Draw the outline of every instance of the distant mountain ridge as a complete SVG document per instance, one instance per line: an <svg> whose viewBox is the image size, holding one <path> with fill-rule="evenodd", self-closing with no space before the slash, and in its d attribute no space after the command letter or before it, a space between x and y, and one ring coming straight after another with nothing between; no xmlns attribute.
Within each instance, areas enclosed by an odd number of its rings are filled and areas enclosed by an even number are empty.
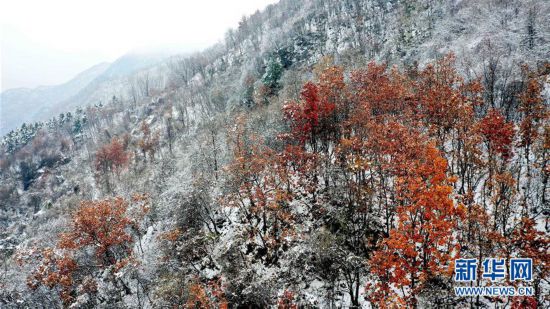
<svg viewBox="0 0 550 309"><path fill-rule="evenodd" d="M72 79L65 83L53 86L40 86L33 89L25 88L8 89L0 94L0 135L2 136L24 123L46 120L61 112L65 112L72 108L88 103L93 98L97 97L96 91L105 83L110 83L114 80L123 78L137 71L156 64L169 56L161 53L151 54L127 53L112 63L104 62L93 66L80 73Z"/></svg>
<svg viewBox="0 0 550 309"><path fill-rule="evenodd" d="M24 88L8 89L1 94L0 105L0 133L2 135L26 122L36 121L44 118L44 114L50 106L67 99L76 94L93 80L106 71L111 64L105 62L96 65L80 73L72 79L64 84L53 86L40 86L34 89Z"/></svg>

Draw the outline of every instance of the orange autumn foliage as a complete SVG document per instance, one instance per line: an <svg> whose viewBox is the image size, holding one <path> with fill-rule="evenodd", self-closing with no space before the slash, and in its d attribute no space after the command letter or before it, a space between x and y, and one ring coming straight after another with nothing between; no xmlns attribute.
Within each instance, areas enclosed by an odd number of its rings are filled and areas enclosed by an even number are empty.
<svg viewBox="0 0 550 309"><path fill-rule="evenodd" d="M98 201L86 201L82 202L78 210L74 213L72 223L71 231L61 235L59 245L60 249L78 250L82 248L89 247L93 248L98 259L107 265L111 265L116 263L114 250L119 248L126 251L130 249L129 245L133 239L127 230L134 223L126 215L128 204L123 198L117 197L117 198Z"/></svg>
<svg viewBox="0 0 550 309"><path fill-rule="evenodd" d="M491 109L484 118L479 121L478 125L478 130L484 139L488 149L488 156L493 157L498 154L505 160L509 159L512 154L512 144L515 132L513 124L506 121L503 115L497 109Z"/></svg>
<svg viewBox="0 0 550 309"><path fill-rule="evenodd" d="M27 283L32 290L42 286L52 289L59 287L59 295L65 305L69 305L74 301L77 287L80 283L86 291L94 291L96 283L89 273L90 269L105 270L112 266L111 271L116 272L133 263L132 252L131 252L133 241L132 232L140 229L139 223L148 212L149 206L147 195L135 194L132 199L134 206L130 214L129 209L129 203L121 197L96 201L83 201L73 214L67 232L61 233L56 248L46 248L39 254L34 254L33 258L39 260L39 266L29 277ZM92 251L97 262L90 264L90 260L79 261L80 257L90 251Z"/></svg>
<svg viewBox="0 0 550 309"><path fill-rule="evenodd" d="M157 149L159 145L159 141L160 137L159 132L152 134L149 126L144 120L141 125L141 129L143 136L143 138L139 140L138 145L145 159L146 159L148 154L151 159L154 159Z"/></svg>
<svg viewBox="0 0 550 309"><path fill-rule="evenodd" d="M513 231L509 242L512 255L520 257L531 258L534 266L535 264L534 273L535 280L544 280L550 273L550 240L546 233L537 229L535 220L526 218L522 218L521 221Z"/></svg>
<svg viewBox="0 0 550 309"><path fill-rule="evenodd" d="M55 287L59 287L59 294L62 301L67 304L73 301L72 291L74 283L73 273L76 271L78 266L75 260L67 254L60 254L51 248L47 248L42 250L37 257L41 259L41 263L37 269L27 278L27 285L33 290L42 285L51 289Z"/></svg>
<svg viewBox="0 0 550 309"><path fill-rule="evenodd" d="M188 289L188 295L186 304L186 308L209 309L227 309L229 305L225 297L225 294L222 287L221 279L217 280L211 280L206 284L202 283L195 279L195 282L191 283Z"/></svg>
<svg viewBox="0 0 550 309"><path fill-rule="evenodd" d="M539 135L539 128L544 118L549 116L544 104L544 99L542 93L543 88L540 82L535 78L529 78L526 88L519 97L520 101L519 111L523 114L523 119L520 124L520 131L519 129L520 140L519 147L529 147Z"/></svg>
<svg viewBox="0 0 550 309"><path fill-rule="evenodd" d="M285 155L276 153L264 145L262 141L256 136L246 132L243 119L240 119L232 133L234 156L234 160L228 165L226 169L236 187L237 191L226 196L223 202L233 207L239 207L243 212L246 222L245 229L251 244L260 246L265 252L267 263L276 262L278 255L278 249L292 237L292 224L294 219L289 209L289 204L293 197L289 190L290 182L291 168L287 163Z"/></svg>
<svg viewBox="0 0 550 309"><path fill-rule="evenodd" d="M111 142L103 146L97 150L95 159L94 163L95 165L95 169L104 173L111 172L118 172L128 164L129 158L129 153L125 151L123 143L116 138L113 138Z"/></svg>
<svg viewBox="0 0 550 309"><path fill-rule="evenodd" d="M377 117L384 117L390 115L410 115L413 105L412 94L409 81L395 68L388 71L386 64L378 64L374 62L370 62L366 69L360 69L351 73L351 80L350 87L354 94L352 99L354 108L351 115L351 121L355 123L362 124L372 116Z"/></svg>
<svg viewBox="0 0 550 309"><path fill-rule="evenodd" d="M510 237L502 237L497 244L501 247L500 254L509 258L517 257L526 258L531 258L533 267L532 280L529 285L533 287L535 291L535 295L530 297L515 297L511 298L511 308L537 308L544 307L544 301L545 297L544 288L544 282L550 274L550 240L546 233L537 229L535 220L527 218L522 218L518 223L511 233ZM525 282L519 281L507 282L513 286L521 285ZM541 295L542 299L537 299L536 295Z"/></svg>
<svg viewBox="0 0 550 309"><path fill-rule="evenodd" d="M420 73L417 92L418 93L421 112L421 116L424 120L426 125L442 143L444 135L454 128L460 125L460 122L464 120L462 113L463 109L468 109L477 103L475 96L473 101L468 98L466 90L471 90L475 93L480 91L475 81L471 84L465 84L463 79L455 69L455 58L452 53L440 59L433 64L429 64Z"/></svg>
<svg viewBox="0 0 550 309"><path fill-rule="evenodd" d="M447 162L433 145L427 144L417 160L411 162L407 171L397 178L397 189L398 199L401 204L396 211L399 219L396 227L390 231L389 237L383 240L378 249L370 260L371 272L380 279L378 283L370 288L370 299L382 307L406 304L413 307L416 302L416 296L424 283L430 279L441 275L448 276L448 271L451 261L458 256L459 246L454 238L452 232L456 227L456 220L464 216L462 207L455 205L450 196L452 192L451 184L453 180L446 175ZM403 294L396 294L396 290L403 291Z"/></svg>

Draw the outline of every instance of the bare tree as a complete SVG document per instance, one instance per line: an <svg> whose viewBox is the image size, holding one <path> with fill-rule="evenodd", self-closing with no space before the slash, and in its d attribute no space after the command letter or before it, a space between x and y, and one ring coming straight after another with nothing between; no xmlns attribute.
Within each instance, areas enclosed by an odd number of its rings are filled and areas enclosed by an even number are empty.
<svg viewBox="0 0 550 309"><path fill-rule="evenodd" d="M175 138L173 123L172 110L172 105L169 105L164 115L164 118L166 126L166 135L169 147L170 154L173 154L173 142Z"/></svg>
<svg viewBox="0 0 550 309"><path fill-rule="evenodd" d="M142 91L142 93L146 96L144 97L149 97L150 95L150 89L151 85L150 80L150 76L149 72L145 72L140 78L140 84Z"/></svg>
<svg viewBox="0 0 550 309"><path fill-rule="evenodd" d="M137 102L140 96L139 91L138 81L136 76L131 76L133 77L129 77L128 79L129 89L128 87L129 96L135 107L137 104Z"/></svg>
<svg viewBox="0 0 550 309"><path fill-rule="evenodd" d="M169 68L171 72L173 77L177 82L178 85L186 85L191 78L192 78L195 73L189 57L182 56L180 57L175 57L171 60L169 64Z"/></svg>

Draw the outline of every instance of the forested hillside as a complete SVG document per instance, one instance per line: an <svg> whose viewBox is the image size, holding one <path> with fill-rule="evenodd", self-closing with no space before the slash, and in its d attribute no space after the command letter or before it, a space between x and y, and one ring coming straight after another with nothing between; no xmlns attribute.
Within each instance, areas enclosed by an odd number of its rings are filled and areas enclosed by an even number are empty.
<svg viewBox="0 0 550 309"><path fill-rule="evenodd" d="M176 56L151 68L140 70L111 88L92 89L82 94L82 102L96 98L85 93L112 98L107 102L79 106L45 122L28 123L4 136L0 152L0 307L13 308L166 308L547 308L549 304L550 134L550 4L546 1L482 1L283 0L243 19L237 28L227 32L224 42L191 56ZM532 258L532 297L462 297L455 295L455 259ZM505 278L500 285L518 287L522 283ZM491 285L490 281L477 280L477 285Z"/></svg>

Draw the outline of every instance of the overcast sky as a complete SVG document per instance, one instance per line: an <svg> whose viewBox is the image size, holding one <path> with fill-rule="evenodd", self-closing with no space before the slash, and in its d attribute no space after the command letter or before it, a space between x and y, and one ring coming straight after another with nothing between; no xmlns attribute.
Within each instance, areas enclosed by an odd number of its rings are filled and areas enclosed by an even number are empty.
<svg viewBox="0 0 550 309"><path fill-rule="evenodd" d="M105 61L111 62L128 51L169 47L184 51L201 50L221 40L226 30L231 27L236 27L242 16L251 14L277 0L153 0L149 1L131 0L95 0L91 1L71 0L20 0L8 1L0 0L1 45L0 56L2 90L19 87L35 87L41 85L54 85L68 81L78 73L98 63Z"/></svg>

